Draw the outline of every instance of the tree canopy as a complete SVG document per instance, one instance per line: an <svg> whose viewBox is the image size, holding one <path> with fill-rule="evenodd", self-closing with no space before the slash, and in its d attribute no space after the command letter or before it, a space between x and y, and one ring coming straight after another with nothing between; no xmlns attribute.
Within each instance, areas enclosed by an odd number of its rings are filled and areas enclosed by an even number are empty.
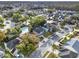
<svg viewBox="0 0 79 59"><path fill-rule="evenodd" d="M32 27L41 26L45 24L46 22L45 17L41 16L37 16L33 17L30 21L30 25L31 23Z"/></svg>
<svg viewBox="0 0 79 59"><path fill-rule="evenodd" d="M28 33L25 33L21 38L23 43L26 44L30 43L35 44L39 42L39 39L36 35Z"/></svg>
<svg viewBox="0 0 79 59"><path fill-rule="evenodd" d="M39 39L40 38L36 37L36 35L28 33L24 33L26 34L22 34L24 35L20 37L22 40L20 44L16 46L20 51L22 54L27 55L34 51L36 49L37 45L38 41L39 43Z"/></svg>
<svg viewBox="0 0 79 59"><path fill-rule="evenodd" d="M3 23L4 21L4 19L1 15L0 17L0 23Z"/></svg>

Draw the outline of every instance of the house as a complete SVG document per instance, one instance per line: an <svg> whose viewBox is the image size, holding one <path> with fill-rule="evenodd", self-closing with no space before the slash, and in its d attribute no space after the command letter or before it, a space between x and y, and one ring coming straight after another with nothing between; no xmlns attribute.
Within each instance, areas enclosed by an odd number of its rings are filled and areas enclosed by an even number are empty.
<svg viewBox="0 0 79 59"><path fill-rule="evenodd" d="M44 28L40 27L37 27L33 29L33 32L37 34L38 35L43 35L44 31L45 32Z"/></svg>
<svg viewBox="0 0 79 59"><path fill-rule="evenodd" d="M5 20L3 24L6 25L4 27L0 29L1 31L5 31L6 29L10 29L11 27L11 21L9 20Z"/></svg>
<svg viewBox="0 0 79 59"><path fill-rule="evenodd" d="M20 54L18 49L16 49L13 54L16 58L24 58L24 56L21 52Z"/></svg>
<svg viewBox="0 0 79 59"><path fill-rule="evenodd" d="M21 39L19 38L15 38L17 39L14 39L6 43L8 48L12 50L16 47L16 45L20 43Z"/></svg>
<svg viewBox="0 0 79 59"><path fill-rule="evenodd" d="M60 56L64 58L75 58L79 56L79 38L75 37L76 38L73 38L64 45L64 46L62 47L66 49L60 51ZM65 51L66 51L66 52L65 53Z"/></svg>
<svg viewBox="0 0 79 59"><path fill-rule="evenodd" d="M78 55L79 53L79 38L78 37L74 37L76 38L73 38L69 41L66 43L65 47L68 47L73 49L69 49L75 51Z"/></svg>
<svg viewBox="0 0 79 59"><path fill-rule="evenodd" d="M1 59L4 55L5 54L4 49L0 48L0 57Z"/></svg>
<svg viewBox="0 0 79 59"><path fill-rule="evenodd" d="M64 28L65 31L72 32L73 30L73 28L71 26L67 25L65 25Z"/></svg>
<svg viewBox="0 0 79 59"><path fill-rule="evenodd" d="M59 50L59 54L60 58L75 58L79 55L77 53L69 50L69 49L63 47Z"/></svg>
<svg viewBox="0 0 79 59"><path fill-rule="evenodd" d="M33 52L30 56L30 58L38 58L42 57L42 53L41 50L37 50Z"/></svg>
<svg viewBox="0 0 79 59"><path fill-rule="evenodd" d="M68 33L62 30L54 33L57 33L55 34L59 36L59 38L65 37L64 36Z"/></svg>
<svg viewBox="0 0 79 59"><path fill-rule="evenodd" d="M56 36L56 33L54 33L54 35L53 33L49 39L51 39L55 42L61 39L60 38L57 34Z"/></svg>
<svg viewBox="0 0 79 59"><path fill-rule="evenodd" d="M10 41L6 43L5 44L6 49L10 49L11 53L14 53L12 54L16 57L22 57L22 55L19 55L18 52L19 52L17 48L16 49L16 45L20 43L21 41L21 39L20 38L16 38L16 39Z"/></svg>
<svg viewBox="0 0 79 59"><path fill-rule="evenodd" d="M13 22L11 22L11 27L15 27L16 24Z"/></svg>
<svg viewBox="0 0 79 59"><path fill-rule="evenodd" d="M64 17L65 16L61 15L58 17L58 21L64 21Z"/></svg>
<svg viewBox="0 0 79 59"><path fill-rule="evenodd" d="M58 29L57 24L57 22L52 22L54 23L49 23L45 24L45 28L47 28L49 32L53 32Z"/></svg>

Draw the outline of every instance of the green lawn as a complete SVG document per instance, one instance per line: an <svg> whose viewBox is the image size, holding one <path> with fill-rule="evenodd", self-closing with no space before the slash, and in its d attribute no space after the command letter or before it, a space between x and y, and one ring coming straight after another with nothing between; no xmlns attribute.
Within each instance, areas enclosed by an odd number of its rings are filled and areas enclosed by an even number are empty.
<svg viewBox="0 0 79 59"><path fill-rule="evenodd" d="M49 52L48 50L44 55L43 57L45 57Z"/></svg>
<svg viewBox="0 0 79 59"><path fill-rule="evenodd" d="M53 49L57 49L58 51L59 47L54 44L52 46Z"/></svg>
<svg viewBox="0 0 79 59"><path fill-rule="evenodd" d="M49 37L52 33L48 32L45 32L44 35L45 37Z"/></svg>
<svg viewBox="0 0 79 59"><path fill-rule="evenodd" d="M12 58L10 54L8 53L6 53L4 57L5 58Z"/></svg>
<svg viewBox="0 0 79 59"><path fill-rule="evenodd" d="M21 43L22 44L17 45L16 48L20 50L19 52L26 56L29 56L37 47L31 44L32 45L28 44L28 46L25 46L25 45Z"/></svg>
<svg viewBox="0 0 79 59"><path fill-rule="evenodd" d="M58 57L54 54L52 53L51 52L47 58L56 58Z"/></svg>
<svg viewBox="0 0 79 59"><path fill-rule="evenodd" d="M13 55L9 50L5 50L5 53L4 58L12 58L13 56Z"/></svg>
<svg viewBox="0 0 79 59"><path fill-rule="evenodd" d="M69 40L66 39L65 38L62 42L62 44L64 44Z"/></svg>

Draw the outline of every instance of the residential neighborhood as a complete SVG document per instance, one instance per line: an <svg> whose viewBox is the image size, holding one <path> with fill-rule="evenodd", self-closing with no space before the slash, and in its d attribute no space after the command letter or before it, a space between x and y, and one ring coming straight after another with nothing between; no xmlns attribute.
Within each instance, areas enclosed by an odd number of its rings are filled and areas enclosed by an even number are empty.
<svg viewBox="0 0 79 59"><path fill-rule="evenodd" d="M22 1L16 2L12 2L8 1L6 2L0 2L0 58L79 58L79 7L75 10L77 4L79 6L79 3L79 2L66 2L66 3L70 3L69 6L70 4L69 8L65 6L65 2L58 2L20 2ZM71 5L72 5L76 6L72 8ZM54 6L55 3L59 5ZM60 7L60 5L64 5L63 6ZM64 6L66 7L63 7Z"/></svg>

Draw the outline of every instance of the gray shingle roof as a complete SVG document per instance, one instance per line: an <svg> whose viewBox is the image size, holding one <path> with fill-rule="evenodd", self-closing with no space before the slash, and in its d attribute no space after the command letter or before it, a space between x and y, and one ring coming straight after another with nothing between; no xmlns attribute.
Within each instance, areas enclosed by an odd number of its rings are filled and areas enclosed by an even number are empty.
<svg viewBox="0 0 79 59"><path fill-rule="evenodd" d="M72 47L78 52L79 55L79 41L76 41Z"/></svg>
<svg viewBox="0 0 79 59"><path fill-rule="evenodd" d="M44 32L44 29L42 27L38 27L34 29L35 32L39 34L42 32Z"/></svg>
<svg viewBox="0 0 79 59"><path fill-rule="evenodd" d="M71 51L69 51L71 52L67 55L60 56L63 58L75 58L79 55L78 54Z"/></svg>
<svg viewBox="0 0 79 59"><path fill-rule="evenodd" d="M14 39L8 42L7 43L7 47L11 49L15 47L20 41L18 39Z"/></svg>

